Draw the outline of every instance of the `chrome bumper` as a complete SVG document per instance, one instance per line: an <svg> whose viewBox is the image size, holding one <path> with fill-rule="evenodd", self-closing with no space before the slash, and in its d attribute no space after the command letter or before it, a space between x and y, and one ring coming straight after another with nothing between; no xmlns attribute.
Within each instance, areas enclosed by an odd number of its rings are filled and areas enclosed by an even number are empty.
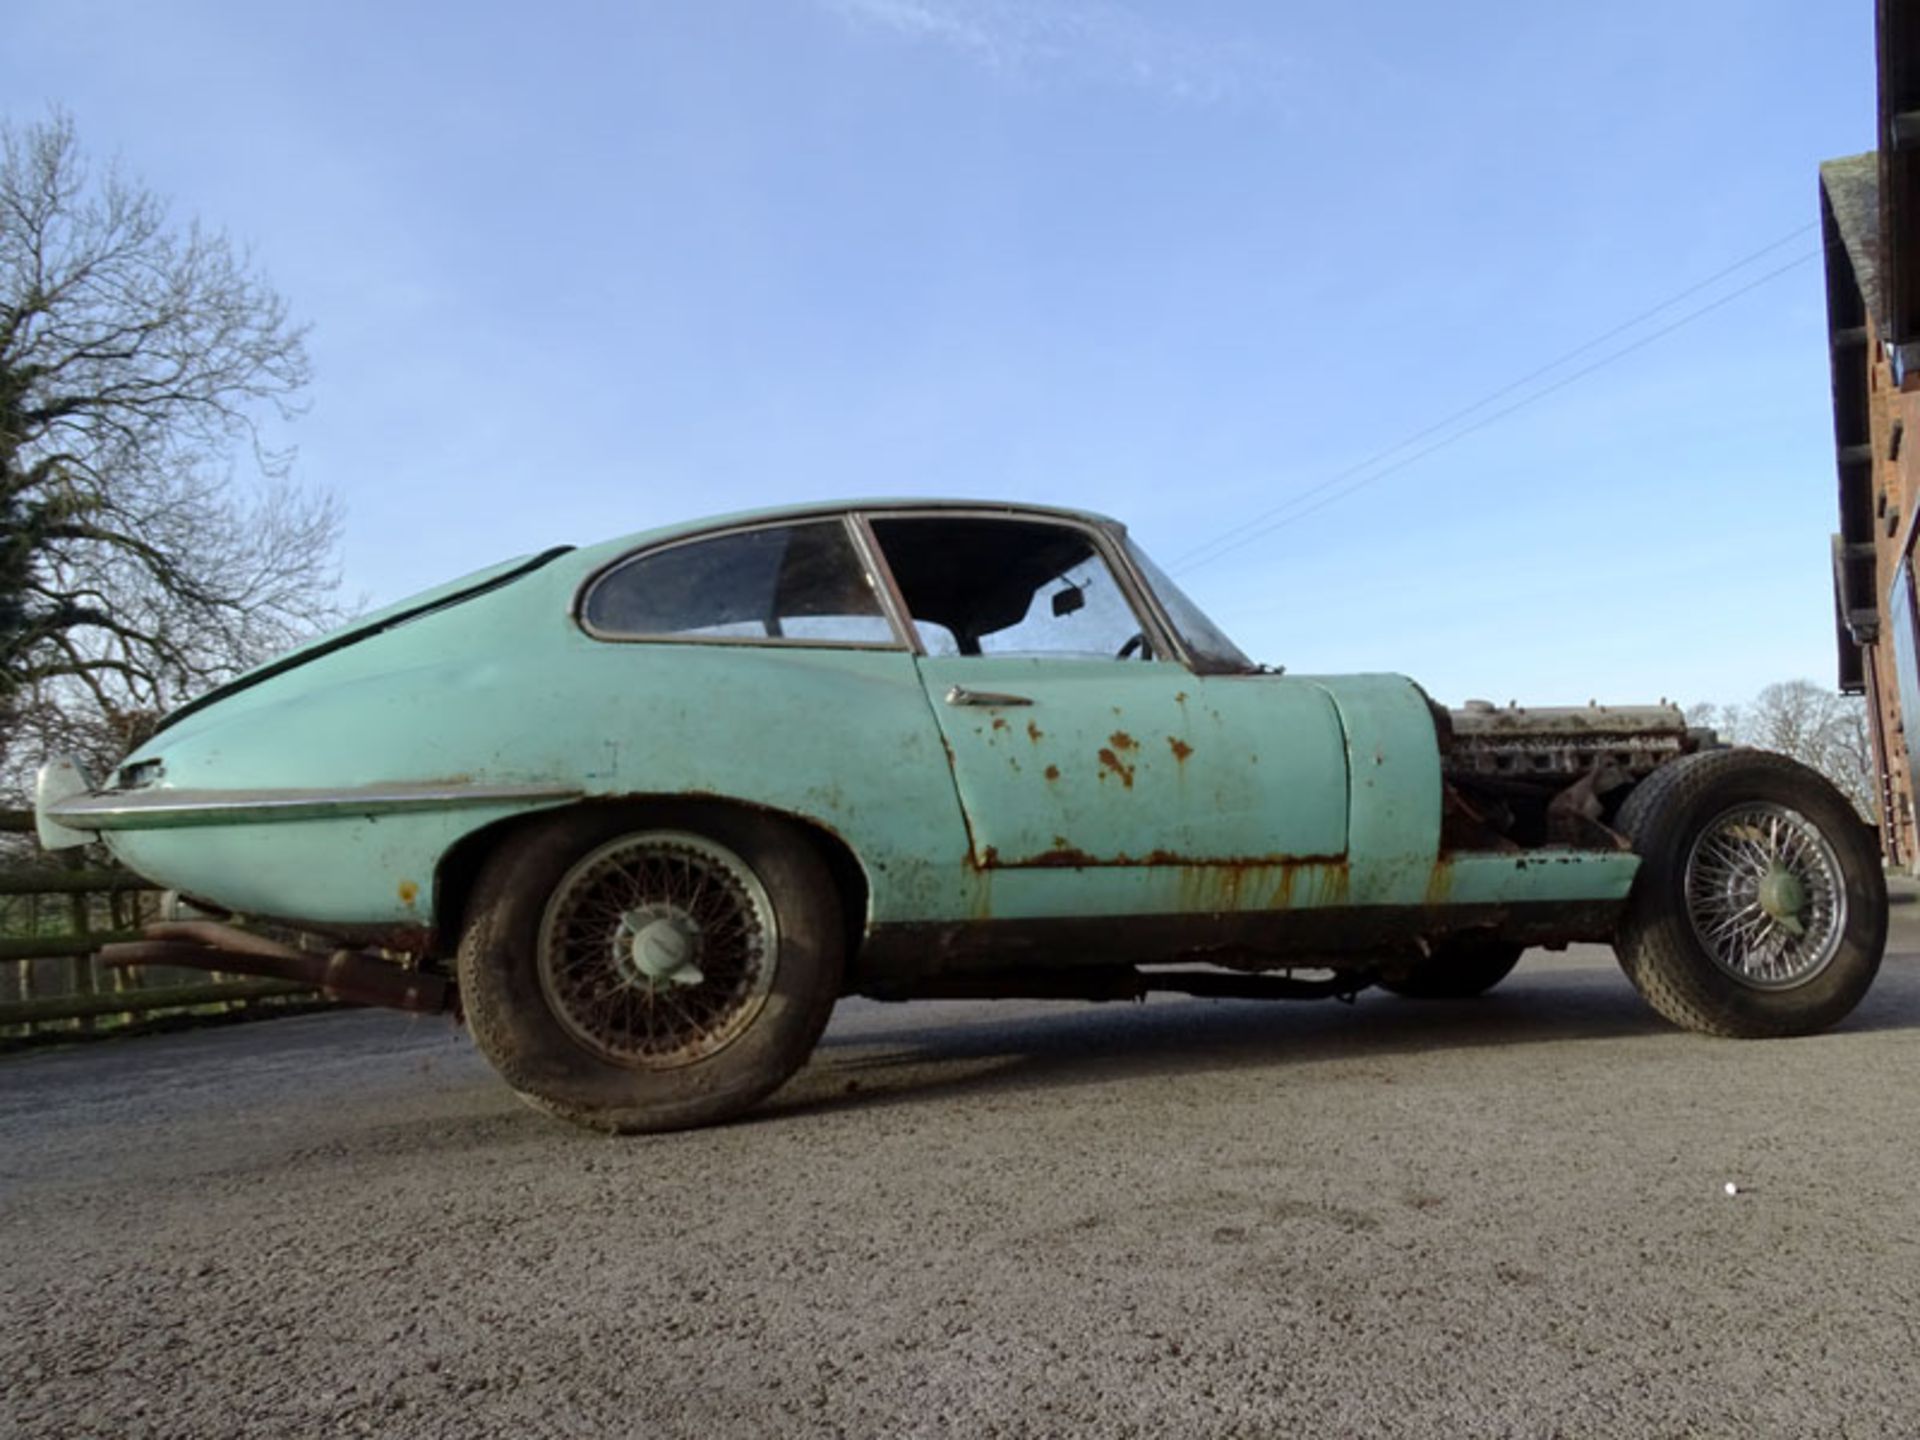
<svg viewBox="0 0 1920 1440"><path fill-rule="evenodd" d="M79 761L71 756L62 756L42 765L36 777L35 798L36 833L40 844L46 850L72 848L97 840L97 832L62 823L53 813L77 797L89 796L95 786Z"/></svg>

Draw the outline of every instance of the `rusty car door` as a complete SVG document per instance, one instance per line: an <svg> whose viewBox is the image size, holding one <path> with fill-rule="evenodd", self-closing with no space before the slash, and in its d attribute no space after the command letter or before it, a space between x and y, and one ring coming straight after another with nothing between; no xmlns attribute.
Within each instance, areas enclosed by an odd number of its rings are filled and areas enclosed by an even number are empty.
<svg viewBox="0 0 1920 1440"><path fill-rule="evenodd" d="M1118 548L1096 523L1075 515L956 510L943 513L872 515L867 522L905 621L914 628L920 675L948 753L977 869L1219 866L1339 858L1347 849L1348 774L1342 717L1326 689L1311 681L1270 674L1200 674L1177 659Z"/></svg>
<svg viewBox="0 0 1920 1440"><path fill-rule="evenodd" d="M921 658L920 671L948 749L977 864L984 869L1071 866L1244 864L1340 857L1347 845L1347 759L1338 711L1325 691L1310 681L1277 676L1199 676L1172 662L1135 663L976 656Z"/></svg>

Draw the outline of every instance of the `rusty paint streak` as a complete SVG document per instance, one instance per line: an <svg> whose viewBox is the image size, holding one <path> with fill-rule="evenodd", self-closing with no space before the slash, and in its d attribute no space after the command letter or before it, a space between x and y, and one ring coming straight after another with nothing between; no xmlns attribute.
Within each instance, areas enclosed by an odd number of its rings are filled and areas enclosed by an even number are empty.
<svg viewBox="0 0 1920 1440"><path fill-rule="evenodd" d="M1453 878L1453 861L1450 855L1442 854L1436 861L1430 874L1425 893L1425 905L1434 906L1446 904L1450 897Z"/></svg>
<svg viewBox="0 0 1920 1440"><path fill-rule="evenodd" d="M1111 748L1103 748L1098 752L1100 762L1103 769L1100 778L1104 780L1106 771L1118 776L1125 788L1131 789L1134 783L1135 767L1123 763Z"/></svg>
<svg viewBox="0 0 1920 1440"><path fill-rule="evenodd" d="M1072 847L1067 847L1043 852L1032 859L1032 866L1044 868L1080 868L1097 866L1099 862L1086 852Z"/></svg>
<svg viewBox="0 0 1920 1440"><path fill-rule="evenodd" d="M1067 836L1055 834L1052 849L1030 858L1002 861L995 847L985 847L982 864L998 868L1071 864L1091 868L1163 867L1184 869L1209 883L1219 883L1219 877L1228 872L1294 872L1310 870L1324 874L1341 894L1345 894L1348 862L1344 855L1287 856L1274 854L1220 859L1194 859L1169 850L1157 849L1138 857L1123 853L1102 859L1074 846Z"/></svg>
<svg viewBox="0 0 1920 1440"><path fill-rule="evenodd" d="M1168 736L1168 743L1174 758L1179 762L1184 762L1193 752L1193 747L1178 737L1174 736Z"/></svg>
<svg viewBox="0 0 1920 1440"><path fill-rule="evenodd" d="M1349 863L1342 857L1277 857L1273 859L1211 866L1189 865L1180 872L1181 906L1188 911L1217 913L1279 910L1293 908L1300 883L1307 887L1300 897L1305 904L1316 906L1334 904L1347 893Z"/></svg>
<svg viewBox="0 0 1920 1440"><path fill-rule="evenodd" d="M1069 845L1043 852L1027 861L1026 865L1037 868L1081 868L1097 866L1100 862L1085 852Z"/></svg>

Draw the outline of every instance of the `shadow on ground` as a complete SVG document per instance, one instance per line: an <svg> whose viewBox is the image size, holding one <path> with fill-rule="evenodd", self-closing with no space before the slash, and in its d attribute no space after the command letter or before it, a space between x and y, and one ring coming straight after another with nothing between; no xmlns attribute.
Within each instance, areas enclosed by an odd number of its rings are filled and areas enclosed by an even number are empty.
<svg viewBox="0 0 1920 1440"><path fill-rule="evenodd" d="M1354 1003L1159 999L1149 1003L1027 1005L989 1002L922 1002L900 1006L848 1001L808 1068L750 1119L861 1107L913 1103L936 1095L993 1093L1245 1068L1293 1072L1323 1064L1383 1061L1435 1052L1641 1040L1695 1046L1742 1045L1681 1032L1655 1015L1612 966L1521 971L1496 992L1472 1001L1420 1002L1368 991ZM1831 1035L1920 1028L1920 956L1890 956L1875 987L1855 1014Z"/></svg>

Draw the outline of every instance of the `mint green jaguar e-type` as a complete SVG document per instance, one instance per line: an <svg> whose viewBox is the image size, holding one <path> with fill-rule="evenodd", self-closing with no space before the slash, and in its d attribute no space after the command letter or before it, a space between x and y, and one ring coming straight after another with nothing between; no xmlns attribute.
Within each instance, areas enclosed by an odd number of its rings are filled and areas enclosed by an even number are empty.
<svg viewBox="0 0 1920 1440"><path fill-rule="evenodd" d="M105 842L128 867L177 892L188 911L113 958L300 976L355 1000L463 1012L479 1045L516 1091L552 1111L600 1128L640 1131L709 1122L752 1106L802 1064L841 994L1135 996L1149 990L1298 997L1346 994L1372 984L1419 997L1469 997L1500 981L1527 945L1603 939L1659 1013L1703 1032L1747 1036L1805 1033L1846 1016L1870 985L1884 948L1887 898L1873 834L1831 784L1789 759L1719 746L1671 707L1441 708L1404 677L1298 677L1252 663L1107 518L1029 506L889 500L728 517L511 562L391 607L180 708L99 787L69 761L44 769L37 803L43 844ZM298 947L237 923L265 921L304 933Z"/></svg>

